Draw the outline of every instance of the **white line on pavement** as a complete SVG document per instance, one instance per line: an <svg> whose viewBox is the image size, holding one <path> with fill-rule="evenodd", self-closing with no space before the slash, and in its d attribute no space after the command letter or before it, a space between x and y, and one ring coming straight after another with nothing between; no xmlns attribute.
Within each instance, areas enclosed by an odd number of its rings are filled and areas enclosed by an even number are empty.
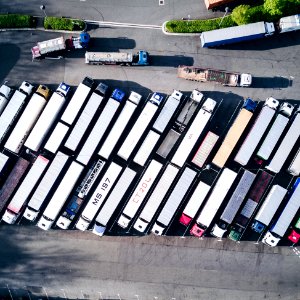
<svg viewBox="0 0 300 300"><path fill-rule="evenodd" d="M162 27L158 25L149 25L141 24L127 23L111 22L101 21L89 20L85 20L85 22L90 23L97 24L100 26L109 26L120 27L137 28L153 29L157 29L161 30Z"/></svg>

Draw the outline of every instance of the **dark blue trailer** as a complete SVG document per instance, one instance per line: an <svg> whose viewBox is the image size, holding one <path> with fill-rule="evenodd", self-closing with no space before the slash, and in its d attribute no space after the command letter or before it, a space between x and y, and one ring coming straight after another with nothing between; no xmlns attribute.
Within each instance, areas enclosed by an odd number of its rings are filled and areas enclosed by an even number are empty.
<svg viewBox="0 0 300 300"><path fill-rule="evenodd" d="M202 47L214 47L222 45L228 44L257 39L274 34L275 30L274 23L260 22L250 24L231 27L209 31L203 32L201 33L200 38Z"/></svg>

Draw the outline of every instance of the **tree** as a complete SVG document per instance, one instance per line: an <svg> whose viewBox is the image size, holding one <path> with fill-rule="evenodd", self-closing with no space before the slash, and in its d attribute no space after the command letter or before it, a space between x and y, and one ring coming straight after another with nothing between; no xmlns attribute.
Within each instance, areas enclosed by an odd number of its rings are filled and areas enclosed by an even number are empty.
<svg viewBox="0 0 300 300"><path fill-rule="evenodd" d="M233 20L233 21L239 25L245 24L249 23L250 19L250 16L249 11L251 7L249 6L251 5L241 5L237 7L233 10L231 16Z"/></svg>
<svg viewBox="0 0 300 300"><path fill-rule="evenodd" d="M276 15L282 15L285 8L289 3L287 3L291 1L287 0L265 0L264 3L264 8L266 12L273 16Z"/></svg>

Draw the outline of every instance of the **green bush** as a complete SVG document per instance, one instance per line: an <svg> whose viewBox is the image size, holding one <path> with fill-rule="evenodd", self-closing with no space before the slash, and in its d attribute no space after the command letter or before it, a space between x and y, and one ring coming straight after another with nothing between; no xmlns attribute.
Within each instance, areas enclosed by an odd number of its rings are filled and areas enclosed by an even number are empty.
<svg viewBox="0 0 300 300"><path fill-rule="evenodd" d="M33 17L28 15L10 14L6 14L4 15L0 15L0 28L31 28L35 26L36 22L36 21Z"/></svg>
<svg viewBox="0 0 300 300"><path fill-rule="evenodd" d="M75 19L64 18L56 17L45 17L44 22L44 27L45 29L62 30L67 30L71 31L82 30L85 28L85 22L81 20Z"/></svg>
<svg viewBox="0 0 300 300"><path fill-rule="evenodd" d="M225 16L222 21L222 18L211 19L207 20L189 20L191 21L183 20L172 20L167 22L166 24L166 28L168 32L175 33L200 33L204 31L207 31L222 28L233 26L237 24L232 20L231 16Z"/></svg>

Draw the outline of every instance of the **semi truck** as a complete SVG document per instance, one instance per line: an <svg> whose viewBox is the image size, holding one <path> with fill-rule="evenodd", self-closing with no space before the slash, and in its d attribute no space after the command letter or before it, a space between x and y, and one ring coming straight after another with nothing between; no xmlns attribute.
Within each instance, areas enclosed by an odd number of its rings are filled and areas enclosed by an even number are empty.
<svg viewBox="0 0 300 300"><path fill-rule="evenodd" d="M159 106L163 99L163 96L160 94L155 92L147 102L135 123L131 129L122 145L118 151L117 155L127 161L140 139L143 134L157 111Z"/></svg>
<svg viewBox="0 0 300 300"><path fill-rule="evenodd" d="M101 104L108 90L108 86L102 83L100 83L92 94L75 124L69 136L64 145L67 148L73 151L76 150L83 136Z"/></svg>
<svg viewBox="0 0 300 300"><path fill-rule="evenodd" d="M41 208L48 194L62 172L63 169L69 159L69 156L61 152L57 152L57 153L50 165L31 197L23 214L23 217L30 221L34 221L38 215Z"/></svg>
<svg viewBox="0 0 300 300"><path fill-rule="evenodd" d="M99 209L105 201L108 194L112 188L119 175L122 170L121 166L113 162L112 162L103 176L98 185L80 216L76 224L76 228L82 231L88 230L88 227L93 220L97 213Z"/></svg>
<svg viewBox="0 0 300 300"><path fill-rule="evenodd" d="M72 125L79 111L87 98L93 87L94 82L92 78L88 77L85 77L83 81L80 83L72 97L69 102L61 117L61 121L62 121L68 125Z"/></svg>
<svg viewBox="0 0 300 300"><path fill-rule="evenodd" d="M165 158L167 157L179 138L185 131L190 121L200 104L203 98L203 94L196 89L192 91L190 96L185 103L172 127L164 139L156 153Z"/></svg>
<svg viewBox="0 0 300 300"><path fill-rule="evenodd" d="M258 157L264 160L268 160L270 156L281 136L289 121L289 118L291 115L294 107L290 104L286 102L279 107L278 114L269 131L258 151L257 154Z"/></svg>
<svg viewBox="0 0 300 300"><path fill-rule="evenodd" d="M292 150L298 139L300 135L300 108L298 108L293 119L289 128L278 148L271 160L269 164L265 168L269 170L272 172L277 173L280 171L288 156Z"/></svg>
<svg viewBox="0 0 300 300"><path fill-rule="evenodd" d="M227 44L237 43L240 42L253 40L273 35L275 32L275 28L274 23L270 23L261 21L263 22L253 23L249 24L225 28L202 32L200 36L201 46L204 47L215 47Z"/></svg>
<svg viewBox="0 0 300 300"><path fill-rule="evenodd" d="M241 210L235 219L234 223L231 227L230 232L228 236L231 240L235 241L239 241L241 238L250 222L251 219L262 199L265 194L267 189L273 178L274 177L267 172L263 171L257 176L255 183L252 185L250 190L243 205L241 206Z"/></svg>
<svg viewBox="0 0 300 300"><path fill-rule="evenodd" d="M228 131L219 149L211 162L219 168L223 168L239 140L249 122L253 115L253 113L256 107L256 103L249 98L247 98L242 108L239 113L234 122Z"/></svg>
<svg viewBox="0 0 300 300"><path fill-rule="evenodd" d="M64 54L65 50L71 51L69 50L87 48L90 40L90 36L87 32L83 32L78 36L80 37L73 37L73 36L65 40L63 36L56 38L40 42L39 42L31 49L32 55L32 59L40 59L44 58L48 56Z"/></svg>
<svg viewBox="0 0 300 300"><path fill-rule="evenodd" d="M179 171L179 169L171 164L168 164L157 184L154 189L145 206L141 212L134 225L135 229L140 232L145 232L145 231L149 225L158 209L175 179L175 178Z"/></svg>
<svg viewBox="0 0 300 300"><path fill-rule="evenodd" d="M293 244L297 244L299 242L300 238L300 219L299 217L292 229L288 237L288 238Z"/></svg>
<svg viewBox="0 0 300 300"><path fill-rule="evenodd" d="M85 64L102 65L115 65L138 66L145 66L149 65L149 53L143 50L141 50L136 53L126 52L86 52L85 55Z"/></svg>
<svg viewBox="0 0 300 300"><path fill-rule="evenodd" d="M24 81L19 88L19 90L15 91L13 95L0 116L0 143L3 141L10 128L13 125L15 118L16 120L26 102L28 97L32 95L33 86L29 83L25 81Z"/></svg>
<svg viewBox="0 0 300 300"><path fill-rule="evenodd" d="M300 178L297 178L292 189L288 195L289 199L285 207L278 218L273 224L262 240L263 243L269 246L274 247L277 245L286 232L289 226L296 214L299 209L300 205Z"/></svg>
<svg viewBox="0 0 300 300"><path fill-rule="evenodd" d="M284 188L279 185L274 185L271 189L259 210L258 211L254 218L254 220L251 225L251 229L260 234L262 234L262 233L270 223L276 212L279 206L282 202L288 190Z"/></svg>
<svg viewBox="0 0 300 300"><path fill-rule="evenodd" d="M105 161L98 159L100 160L96 161L88 171L86 175L76 190L76 195L73 195L67 205L63 212L59 217L55 225L62 229L68 229L71 223L80 209L84 202L89 191L95 182L99 175L105 164Z"/></svg>
<svg viewBox="0 0 300 300"><path fill-rule="evenodd" d="M141 178L137 184L133 192L121 214L118 220L118 225L123 228L127 228L129 224L136 214L139 208L149 192L149 191L156 179L158 175L161 170L163 165L155 160L152 160L149 164Z"/></svg>
<svg viewBox="0 0 300 300"><path fill-rule="evenodd" d="M84 166L74 161L73 161L58 186L50 200L42 216L36 225L43 230L49 230L66 201L72 191L84 168Z"/></svg>
<svg viewBox="0 0 300 300"><path fill-rule="evenodd" d="M202 237L211 223L216 214L225 198L235 179L237 175L237 173L227 168L224 168L213 189L209 196L209 197L199 215L196 222L193 226L190 231L191 235L198 237Z"/></svg>
<svg viewBox="0 0 300 300"><path fill-rule="evenodd" d="M49 95L49 90L47 86L40 85L35 94L34 93L26 107L15 126L4 146L6 149L14 153L18 154L26 139L44 108L47 102Z"/></svg>
<svg viewBox="0 0 300 300"><path fill-rule="evenodd" d="M300 14L296 14L298 15L294 15L280 18L278 26L279 28L279 32L282 33L293 31L300 30Z"/></svg>
<svg viewBox="0 0 300 300"><path fill-rule="evenodd" d="M250 159L261 139L263 135L266 131L274 115L279 104L277 100L270 96L265 102L257 118L256 118L255 122L243 143L233 161L235 161L243 166L247 165Z"/></svg>
<svg viewBox="0 0 300 300"><path fill-rule="evenodd" d="M204 68L192 66L179 66L177 72L177 76L184 79L201 82L209 82L218 83L224 86L237 87L247 87L251 86L252 82L252 75L245 73L230 72L222 70L217 70L208 68Z"/></svg>
<svg viewBox="0 0 300 300"><path fill-rule="evenodd" d="M136 172L128 167L127 167L122 174L119 179L104 205L100 210L96 218L95 223L93 229L93 233L99 236L103 236L106 230L107 225L113 214L131 185L136 175Z"/></svg>
<svg viewBox="0 0 300 300"><path fill-rule="evenodd" d="M7 208L2 218L2 220L9 224L14 224L21 212L31 192L32 192L38 181L41 177L47 166L50 161L41 155L39 155L35 161L27 174L14 195Z"/></svg>
<svg viewBox="0 0 300 300"><path fill-rule="evenodd" d="M108 159L124 131L135 111L137 107L140 102L142 97L141 95L137 93L132 91L129 97L127 101L126 99L125 105L122 110L118 118L114 124L113 127L109 133L109 134L105 140L98 153L102 158Z"/></svg>
<svg viewBox="0 0 300 300"><path fill-rule="evenodd" d="M102 111L97 120L89 135L77 156L76 160L82 163L82 164L87 165L96 148L102 139L110 124L120 105L124 98L125 94L124 92L118 89L115 89L112 94Z"/></svg>
<svg viewBox="0 0 300 300"><path fill-rule="evenodd" d="M182 202L184 198L188 192L197 174L198 173L188 167L186 167L184 171L181 175L179 179L163 207L158 217L151 230L155 235L162 235L166 230L174 216L175 213Z"/></svg>
<svg viewBox="0 0 300 300"><path fill-rule="evenodd" d="M256 175L248 170L244 170L244 172L238 183L229 200L221 216L219 221L215 224L210 234L218 238L222 238L233 221L236 215L254 180Z"/></svg>
<svg viewBox="0 0 300 300"><path fill-rule="evenodd" d="M64 138L65 138L70 127L60 122L58 122L47 141L44 147L44 149L48 151L53 154L55 154L62 143Z"/></svg>
<svg viewBox="0 0 300 300"><path fill-rule="evenodd" d="M58 115L66 102L66 98L70 88L70 86L62 82L55 91L50 98L40 116L34 126L26 141L25 142L24 146L30 149L35 152L39 150L42 143L52 127Z"/></svg>
<svg viewBox="0 0 300 300"><path fill-rule="evenodd" d="M161 134L163 133L170 120L174 114L181 100L183 95L181 92L174 90L172 94L168 97L164 105L152 127L141 146L133 160L139 165L144 166L148 158L159 139Z"/></svg>
<svg viewBox="0 0 300 300"><path fill-rule="evenodd" d="M212 113L216 105L216 101L210 98L207 98L190 126L171 160L171 162L179 167L183 166L198 139L208 123L212 115Z"/></svg>
<svg viewBox="0 0 300 300"><path fill-rule="evenodd" d="M300 148L297 153L293 159L292 162L288 168L288 170L287 171L294 176L299 176L300 172Z"/></svg>
<svg viewBox="0 0 300 300"><path fill-rule="evenodd" d="M197 213L205 199L211 187L211 186L201 181L200 181L184 209L182 214L179 220L180 223L185 226L189 226L190 223Z"/></svg>
<svg viewBox="0 0 300 300"><path fill-rule="evenodd" d="M209 155L210 154L219 138L219 136L214 133L210 131L209 131L202 142L201 142L200 146L194 156L192 160L192 163L201 168L203 167Z"/></svg>
<svg viewBox="0 0 300 300"><path fill-rule="evenodd" d="M5 181L0 191L0 211L3 211L2 210L10 198L24 175L30 164L29 160L24 159L20 156L17 161L12 170Z"/></svg>
<svg viewBox="0 0 300 300"><path fill-rule="evenodd" d="M12 95L12 89L8 86L6 84L2 84L0 88L0 116L2 112L7 104L9 100L11 95Z"/></svg>

